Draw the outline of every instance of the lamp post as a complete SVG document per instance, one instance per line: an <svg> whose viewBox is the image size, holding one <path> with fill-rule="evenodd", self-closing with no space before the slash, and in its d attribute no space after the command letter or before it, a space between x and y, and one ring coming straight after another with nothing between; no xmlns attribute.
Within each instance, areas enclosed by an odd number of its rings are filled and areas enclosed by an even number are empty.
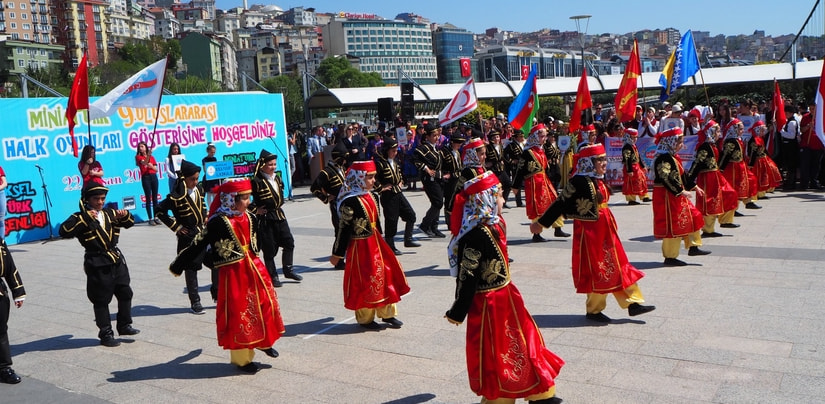
<svg viewBox="0 0 825 404"><path fill-rule="evenodd" d="M589 20L592 15L577 15L569 17L570 19L575 21L581 52L582 72L585 68L584 49L584 36L586 35L587 29L589 25ZM582 20L584 20L585 27L583 31L581 28ZM575 60L575 58L572 59Z"/></svg>

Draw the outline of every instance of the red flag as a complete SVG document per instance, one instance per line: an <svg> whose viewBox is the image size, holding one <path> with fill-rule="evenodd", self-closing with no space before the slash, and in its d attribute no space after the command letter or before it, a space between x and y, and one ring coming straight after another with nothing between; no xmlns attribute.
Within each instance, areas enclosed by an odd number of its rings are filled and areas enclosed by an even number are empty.
<svg viewBox="0 0 825 404"><path fill-rule="evenodd" d="M521 68L521 80L527 80L528 76L529 78L530 70L530 66L528 65L522 65Z"/></svg>
<svg viewBox="0 0 825 404"><path fill-rule="evenodd" d="M775 134L784 127L787 122L787 118L784 109L784 100L781 94L778 82L774 80L775 87L772 102L772 106L774 114L774 126L775 130L770 133L769 136L767 150L769 156L773 156L775 151Z"/></svg>
<svg viewBox="0 0 825 404"><path fill-rule="evenodd" d="M88 84L87 63L86 54L84 53L75 75L69 97L66 112L66 116L70 135L72 143L72 148L74 157L78 157L78 145L74 135L75 118L78 110L88 110L89 106Z"/></svg>
<svg viewBox="0 0 825 404"><path fill-rule="evenodd" d="M638 44L634 38L633 50L630 55L622 81L618 89L614 102L616 110L616 116L619 122L623 122L631 119L634 115L637 102L637 80L641 73L641 66L638 51Z"/></svg>
<svg viewBox="0 0 825 404"><path fill-rule="evenodd" d="M460 67L461 77L466 78L466 77L470 77L472 75L471 60L470 58L460 58Z"/></svg>
<svg viewBox="0 0 825 404"><path fill-rule="evenodd" d="M569 133L575 133L581 128L581 118L582 112L592 107L592 101L589 90L587 79L586 69L583 69L581 78L578 86L576 100L570 120Z"/></svg>

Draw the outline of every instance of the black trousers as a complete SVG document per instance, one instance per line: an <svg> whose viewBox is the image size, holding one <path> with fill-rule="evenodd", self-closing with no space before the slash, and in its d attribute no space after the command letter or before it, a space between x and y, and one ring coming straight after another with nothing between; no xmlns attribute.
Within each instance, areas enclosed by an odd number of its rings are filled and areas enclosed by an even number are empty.
<svg viewBox="0 0 825 404"><path fill-rule="evenodd" d="M442 180L425 177L422 182L425 193L430 202L430 206L421 222L421 227L424 229L431 229L436 230L437 228L441 209L443 206L443 184Z"/></svg>
<svg viewBox="0 0 825 404"><path fill-rule="evenodd" d="M416 215L413 209L403 193L395 193L391 191L385 191L380 194L380 202L383 209L384 223L384 237L388 244L394 247L394 238L397 232L399 216L404 222L413 223L416 221Z"/></svg>
<svg viewBox="0 0 825 404"><path fill-rule="evenodd" d="M823 157L823 150L816 150L808 148L803 148L800 152L799 156L800 185L803 188L815 188L819 186L819 182L818 179L820 171L820 167Z"/></svg>
<svg viewBox="0 0 825 404"><path fill-rule="evenodd" d="M512 186L512 182L509 173L505 170L501 171L494 171L494 173L497 177L502 185L502 189L504 198L506 203L509 196Z"/></svg>
<svg viewBox="0 0 825 404"><path fill-rule="evenodd" d="M99 329L99 337L106 335L112 335L111 318L109 307L113 297L117 298L118 307L117 316L117 328L121 329L132 324L131 303L133 292L130 286L130 277L125 260L115 264L96 266L84 264L84 270L87 276L87 297L93 305L96 325Z"/></svg>
<svg viewBox="0 0 825 404"><path fill-rule="evenodd" d="M340 222L339 212L337 208L337 199L333 199L332 201L328 202L328 206L330 211L332 224L335 232L334 236L337 237L339 228Z"/></svg>
<svg viewBox="0 0 825 404"><path fill-rule="evenodd" d="M198 291L199 288L197 276L198 272L202 267L202 262L205 254L204 250L191 264L191 268L184 269L184 275L187 289L187 293L191 304L197 303L201 301ZM177 249L178 253L188 246L193 241L195 234L191 233L186 235L178 234ZM195 231L190 229L193 233Z"/></svg>
<svg viewBox="0 0 825 404"><path fill-rule="evenodd" d="M782 168L786 171L786 175L784 183L784 189L793 189L795 186L798 166L799 164L799 147L797 139L787 140L783 139L780 144L780 154L782 158Z"/></svg>
<svg viewBox="0 0 825 404"><path fill-rule="evenodd" d="M453 208L454 202L454 198L458 190L457 188L459 180L457 174L452 174L449 179L443 181L444 207L444 212L445 222L449 230L449 228L451 221L451 215Z"/></svg>
<svg viewBox="0 0 825 404"><path fill-rule="evenodd" d="M267 218L264 216L258 216L259 220L258 233L258 245L264 258L264 262L273 281L277 276L274 260L279 248L283 249L282 260L282 266L288 271L292 268L293 264L294 248L294 239L288 224L287 220L275 220Z"/></svg>
<svg viewBox="0 0 825 404"><path fill-rule="evenodd" d="M147 220L152 220L154 218L153 212L157 212L158 178L157 174L146 174L141 177L142 186L146 200L146 204Z"/></svg>
<svg viewBox="0 0 825 404"><path fill-rule="evenodd" d="M0 280L0 292L3 296L0 296L0 369L12 366L12 363L8 333L8 321L10 312L11 302L8 291L3 280Z"/></svg>

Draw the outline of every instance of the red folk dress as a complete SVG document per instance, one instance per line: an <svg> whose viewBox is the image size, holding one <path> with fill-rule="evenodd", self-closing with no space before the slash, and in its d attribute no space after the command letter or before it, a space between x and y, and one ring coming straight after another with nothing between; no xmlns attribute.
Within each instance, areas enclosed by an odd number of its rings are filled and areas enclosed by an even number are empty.
<svg viewBox="0 0 825 404"><path fill-rule="evenodd" d="M748 169L744 159L744 145L741 139L726 139L723 146L723 161L719 160L723 175L737 193L739 199L746 199L756 195L756 178Z"/></svg>
<svg viewBox="0 0 825 404"><path fill-rule="evenodd" d="M617 224L614 216L605 202L598 206L598 217L595 221L574 219L573 245L572 256L572 277L577 293L599 293L603 294L622 291L636 283L645 275L630 264L617 233ZM610 195L603 181L591 181L604 202L609 200Z"/></svg>
<svg viewBox="0 0 825 404"><path fill-rule="evenodd" d="M534 147L524 151L525 160L523 164L525 165L524 182L526 213L529 219L533 220L541 216L544 211L557 199L557 193L548 177L546 173L547 163L547 158L541 147Z"/></svg>
<svg viewBox="0 0 825 404"><path fill-rule="evenodd" d="M704 216L719 215L734 209L738 206L738 196L736 192L727 181L719 170L717 165L718 159L718 150L713 143L703 143L698 147L693 165L691 167L691 173L697 170L695 183L704 191L703 195L696 195L696 207Z"/></svg>
<svg viewBox="0 0 825 404"><path fill-rule="evenodd" d="M353 235L346 250L346 264L344 274L344 306L351 311L366 308L377 308L399 302L402 296L408 293L410 289L400 264L391 248L383 238L377 229L378 217L378 207L370 193L350 198L344 203L357 200L364 208L360 212L366 212L366 217L363 225L372 227L370 234L364 237ZM359 221L357 216L353 221L357 228ZM359 209L354 209L355 214L360 216Z"/></svg>
<svg viewBox="0 0 825 404"><path fill-rule="evenodd" d="M633 195L643 197L648 195L648 189L646 172L640 163L641 159L636 145L625 145L623 148L623 158L626 168L623 177L622 195Z"/></svg>
<svg viewBox="0 0 825 404"><path fill-rule="evenodd" d="M750 143L750 147L752 148L751 157L752 160L750 169L756 180L756 188L758 192L767 192L771 191L783 183L781 174L776 164L766 153L764 139L755 136Z"/></svg>
<svg viewBox="0 0 825 404"><path fill-rule="evenodd" d="M677 155L661 154L657 159L654 165L656 172L656 180L654 181L653 198L654 226L654 237L658 239L669 238L681 238L699 230L705 225L702 213L696 208L686 196L680 194L684 189L684 170L680 159Z"/></svg>
<svg viewBox="0 0 825 404"><path fill-rule="evenodd" d="M286 331L281 316L276 293L264 265L257 256L249 252L251 235L249 214L224 218L231 227L237 242L245 252L245 258L238 262L219 267L218 296L216 311L217 338L219 346L229 350L242 349L267 348L272 347L275 342Z"/></svg>

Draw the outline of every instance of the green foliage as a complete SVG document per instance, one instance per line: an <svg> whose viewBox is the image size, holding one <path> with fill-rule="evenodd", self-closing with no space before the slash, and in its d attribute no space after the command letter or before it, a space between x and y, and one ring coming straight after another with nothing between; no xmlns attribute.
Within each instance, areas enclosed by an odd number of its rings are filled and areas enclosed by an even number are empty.
<svg viewBox="0 0 825 404"><path fill-rule="evenodd" d="M378 73L373 72L369 73L362 73L357 69L352 67L349 61L344 57L331 57L323 60L319 66L316 77L321 83L330 88L378 87L384 85L383 81Z"/></svg>
<svg viewBox="0 0 825 404"><path fill-rule="evenodd" d="M565 104L563 98L559 96L547 96L545 97L539 97L539 111L536 117L539 121L544 121L549 115L556 119L560 119L564 121L570 121L565 111Z"/></svg>
<svg viewBox="0 0 825 404"><path fill-rule="evenodd" d="M205 79L192 75L187 75L181 79L175 77L167 74L165 82L165 87L174 94L201 93L222 92L221 84L209 79Z"/></svg>
<svg viewBox="0 0 825 404"><path fill-rule="evenodd" d="M299 76L286 76L282 75L264 80L261 84L271 93L281 93L284 97L284 105L287 122L302 122L304 118L303 103L303 98L301 80Z"/></svg>

